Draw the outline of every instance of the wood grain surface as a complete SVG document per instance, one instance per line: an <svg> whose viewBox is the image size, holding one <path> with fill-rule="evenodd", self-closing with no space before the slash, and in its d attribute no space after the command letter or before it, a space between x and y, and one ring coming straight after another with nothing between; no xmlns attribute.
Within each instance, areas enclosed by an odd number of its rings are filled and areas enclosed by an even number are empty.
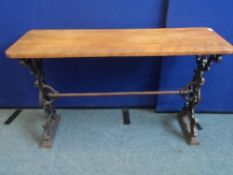
<svg viewBox="0 0 233 175"><path fill-rule="evenodd" d="M171 28L167 29L101 29L93 30L89 29L85 30L32 30L28 32L23 36L5 52L8 58L25 58L23 59L32 58L69 58L92 57L104 57L127 56L161 56L196 55L225 54L233 54L233 47L219 35L209 28Z"/></svg>

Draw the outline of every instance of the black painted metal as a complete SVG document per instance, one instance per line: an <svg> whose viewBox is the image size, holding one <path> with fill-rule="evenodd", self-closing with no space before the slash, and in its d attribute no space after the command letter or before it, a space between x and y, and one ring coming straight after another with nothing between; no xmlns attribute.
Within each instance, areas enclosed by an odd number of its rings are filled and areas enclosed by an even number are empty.
<svg viewBox="0 0 233 175"><path fill-rule="evenodd" d="M13 113L4 123L6 125L10 125L19 115L22 111L22 109L16 109Z"/></svg>
<svg viewBox="0 0 233 175"><path fill-rule="evenodd" d="M130 124L130 117L128 108L124 108L122 111L123 117L123 124L128 125Z"/></svg>

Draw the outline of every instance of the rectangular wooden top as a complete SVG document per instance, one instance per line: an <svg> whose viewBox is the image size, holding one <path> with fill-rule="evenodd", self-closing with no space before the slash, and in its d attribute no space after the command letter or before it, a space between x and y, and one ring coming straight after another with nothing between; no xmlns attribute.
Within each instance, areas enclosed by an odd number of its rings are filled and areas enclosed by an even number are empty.
<svg viewBox="0 0 233 175"><path fill-rule="evenodd" d="M167 56L190 55L230 54L233 54L233 47L220 36L211 29L207 28L170 28L168 29L101 29L93 30L89 29L85 30L32 30L28 32L23 36L5 52L8 58L14 58L67 58L90 57L102 57L125 56Z"/></svg>

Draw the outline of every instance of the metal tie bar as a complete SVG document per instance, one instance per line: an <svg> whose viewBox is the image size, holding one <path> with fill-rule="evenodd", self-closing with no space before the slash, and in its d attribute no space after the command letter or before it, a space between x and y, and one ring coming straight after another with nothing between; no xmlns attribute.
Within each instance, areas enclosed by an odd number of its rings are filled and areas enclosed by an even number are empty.
<svg viewBox="0 0 233 175"><path fill-rule="evenodd" d="M53 98L64 97L86 97L103 96L125 96L142 95L161 95L178 94L187 94L191 92L187 90L186 91L176 90L173 91L144 91L138 92L140 91L130 92L101 92L83 93L59 93L57 92L49 93L48 96Z"/></svg>

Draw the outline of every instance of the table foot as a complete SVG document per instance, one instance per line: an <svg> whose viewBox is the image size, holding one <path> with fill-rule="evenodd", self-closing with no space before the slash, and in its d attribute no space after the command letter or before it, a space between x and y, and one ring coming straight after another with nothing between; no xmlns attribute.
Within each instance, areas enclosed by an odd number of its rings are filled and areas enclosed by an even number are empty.
<svg viewBox="0 0 233 175"><path fill-rule="evenodd" d="M195 136L192 132L191 127L191 123L189 117L182 112L179 114L178 115L178 120L184 136L187 143L187 144L192 145L199 145L200 143L198 135ZM197 134L198 133L198 129L195 125L194 127L194 131L195 129Z"/></svg>
<svg viewBox="0 0 233 175"><path fill-rule="evenodd" d="M56 115L57 116L50 120L50 121L47 127L44 131L42 138L42 142L41 143L40 148L51 148L53 143L54 138L56 133L56 131L58 127L60 119L60 116L56 114Z"/></svg>

